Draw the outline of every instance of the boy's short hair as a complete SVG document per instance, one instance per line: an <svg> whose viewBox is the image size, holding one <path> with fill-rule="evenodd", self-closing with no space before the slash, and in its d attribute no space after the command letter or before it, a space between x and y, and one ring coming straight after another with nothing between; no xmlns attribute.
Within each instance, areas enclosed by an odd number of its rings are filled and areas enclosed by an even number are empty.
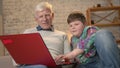
<svg viewBox="0 0 120 68"><path fill-rule="evenodd" d="M71 13L68 15L67 21L68 23L69 24L74 21L81 21L84 25L86 23L86 19L83 13L82 13L78 11L75 11Z"/></svg>

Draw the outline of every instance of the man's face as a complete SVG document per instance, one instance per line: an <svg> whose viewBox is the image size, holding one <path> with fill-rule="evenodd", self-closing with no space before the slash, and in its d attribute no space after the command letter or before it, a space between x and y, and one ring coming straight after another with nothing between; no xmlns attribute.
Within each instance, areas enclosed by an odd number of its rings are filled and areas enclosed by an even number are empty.
<svg viewBox="0 0 120 68"><path fill-rule="evenodd" d="M39 25L44 29L48 29L51 28L52 22L54 15L50 10L46 9L42 11L37 11L36 13L36 17L35 17L38 24Z"/></svg>
<svg viewBox="0 0 120 68"><path fill-rule="evenodd" d="M77 36L75 37L80 37L81 33L82 34L84 27L83 23L80 21L74 21L70 23L69 24L69 29L72 35Z"/></svg>

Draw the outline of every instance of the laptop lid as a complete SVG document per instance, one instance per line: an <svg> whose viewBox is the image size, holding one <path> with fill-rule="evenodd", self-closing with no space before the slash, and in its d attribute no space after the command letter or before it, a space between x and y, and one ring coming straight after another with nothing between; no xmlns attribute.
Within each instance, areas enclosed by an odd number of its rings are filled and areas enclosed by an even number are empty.
<svg viewBox="0 0 120 68"><path fill-rule="evenodd" d="M21 64L30 64L34 65L35 64L39 64L46 65L50 67L55 67L56 65L51 55L50 54L50 53L45 44L40 34L38 33L32 33L30 34L22 34L10 35L6 35L0 36L0 39L5 47L6 47L8 51L11 55L15 61L16 63Z"/></svg>

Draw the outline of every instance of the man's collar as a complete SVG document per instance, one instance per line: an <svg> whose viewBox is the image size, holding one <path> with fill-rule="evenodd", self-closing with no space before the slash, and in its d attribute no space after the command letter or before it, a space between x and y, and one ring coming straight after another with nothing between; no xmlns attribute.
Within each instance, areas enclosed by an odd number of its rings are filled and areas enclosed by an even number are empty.
<svg viewBox="0 0 120 68"><path fill-rule="evenodd" d="M42 27L38 25L37 28L36 26L37 31L45 30L43 31L54 31L53 25L51 25L51 28L47 29L40 28Z"/></svg>

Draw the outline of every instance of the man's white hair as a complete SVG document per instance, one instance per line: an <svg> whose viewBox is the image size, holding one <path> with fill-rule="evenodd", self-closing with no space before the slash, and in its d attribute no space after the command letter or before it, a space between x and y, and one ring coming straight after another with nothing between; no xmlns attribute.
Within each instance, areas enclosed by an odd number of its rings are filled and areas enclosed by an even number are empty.
<svg viewBox="0 0 120 68"><path fill-rule="evenodd" d="M52 7L52 5L50 3L46 2L42 2L40 3L36 6L35 11L41 11L45 9L49 9L52 13L53 12Z"/></svg>

